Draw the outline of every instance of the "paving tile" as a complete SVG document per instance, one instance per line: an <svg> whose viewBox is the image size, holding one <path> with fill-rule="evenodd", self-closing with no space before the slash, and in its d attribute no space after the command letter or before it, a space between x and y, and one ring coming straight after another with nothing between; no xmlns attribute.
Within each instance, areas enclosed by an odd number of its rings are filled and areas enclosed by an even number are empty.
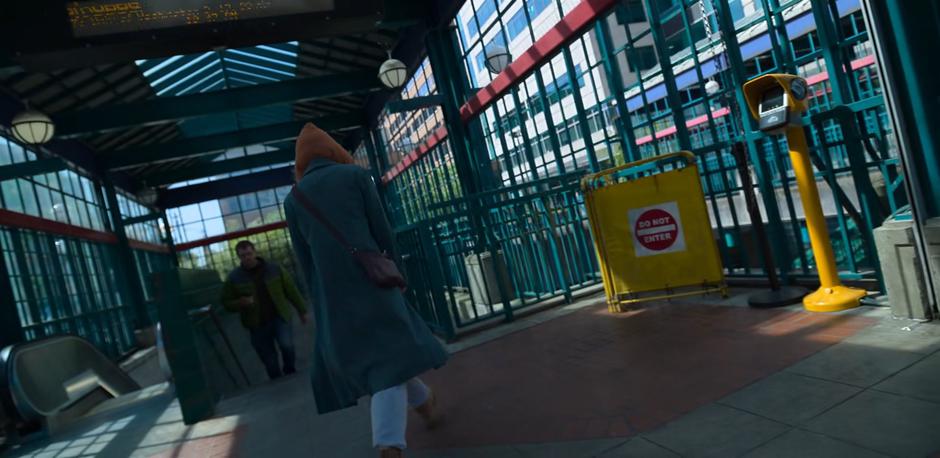
<svg viewBox="0 0 940 458"><path fill-rule="evenodd" d="M940 353L935 353L877 385L873 388L882 391L923 399L940 403Z"/></svg>
<svg viewBox="0 0 940 458"><path fill-rule="evenodd" d="M715 404L711 404L695 411L690 414L670 423L661 429L644 435L649 440L668 449L689 457L704 456L726 457L739 455L767 441L784 433L788 429L786 425L735 409Z"/></svg>
<svg viewBox="0 0 940 458"><path fill-rule="evenodd" d="M628 441L622 445L597 455L597 458L677 458L679 455L660 446L651 442L643 437L636 437Z"/></svg>
<svg viewBox="0 0 940 458"><path fill-rule="evenodd" d="M798 429L794 429L780 437L776 438L745 455L748 458L788 458L792 457L809 458L873 458L886 457L886 455L815 433Z"/></svg>
<svg viewBox="0 0 940 458"><path fill-rule="evenodd" d="M488 447L460 448L441 450L418 450L405 452L409 458L527 458L527 456L512 446L492 446Z"/></svg>
<svg viewBox="0 0 940 458"><path fill-rule="evenodd" d="M91 444L85 449L83 453L87 456L98 456L103 451L107 444Z"/></svg>
<svg viewBox="0 0 940 458"><path fill-rule="evenodd" d="M869 387L886 379L895 373L921 359L923 355L917 353L873 347L865 345L851 344L843 342L826 349L790 367L786 371L799 374L862 387Z"/></svg>
<svg viewBox="0 0 940 458"><path fill-rule="evenodd" d="M59 452L43 452L30 456L30 458L55 458L57 457Z"/></svg>
<svg viewBox="0 0 940 458"><path fill-rule="evenodd" d="M66 458L73 458L82 456L87 446L72 446L74 447L69 447L63 450L56 455L57 457Z"/></svg>
<svg viewBox="0 0 940 458"><path fill-rule="evenodd" d="M602 305L585 308L565 317L488 342L455 355L444 369L428 375L425 380L441 388L441 409L455 415L433 437L418 431L409 434L409 441L417 448L433 449L504 444L621 437L652 430L673 419L787 367L872 323L872 319L847 316L818 316L806 313L721 306L670 303L653 305L629 313L610 315ZM789 322L796 331L774 336L761 333L760 326L774 321ZM576 424L568 425L551 419L574 419ZM560 393L582 393L577 398Z"/></svg>
<svg viewBox="0 0 940 458"><path fill-rule="evenodd" d="M617 447L625 443L628 439L600 439L596 440L577 441L534 444L517 445L516 448L523 456L536 458L584 458L593 457L606 451Z"/></svg>
<svg viewBox="0 0 940 458"><path fill-rule="evenodd" d="M800 424L810 419L859 392L860 388L786 372L780 372L747 387L723 399L719 403L750 412L761 416L792 425Z"/></svg>
<svg viewBox="0 0 940 458"><path fill-rule="evenodd" d="M925 456L940 450L940 404L874 391L866 391L818 417L807 424L807 429L833 437L893 456Z"/></svg>
<svg viewBox="0 0 940 458"><path fill-rule="evenodd" d="M691 455L739 455L785 432L788 426L723 405L698 409L817 352L871 324L871 319L839 315L820 316L793 310L756 310L745 307L706 305L707 301L655 304L627 313L612 315L591 300L521 319L518 326L492 329L484 340L480 335L444 368L424 378L438 391L447 420L433 435L414 427L409 430L409 456L444 458L511 458L564 456L642 457L673 456L676 451ZM373 458L368 403L327 415L317 415L308 380L301 376L258 385L219 404L219 417L190 430L181 425L179 404L158 400L142 414L137 403L130 425L121 426L127 412L105 412L96 420L113 422L103 428L73 433L72 438L88 433L103 455L117 451L123 456L142 457L179 450L212 456L224 453L226 444L234 446L234 456ZM759 391L730 402L760 412L762 399ZM838 393L812 400L805 409L813 413L838 397ZM645 438L634 436L660 427L690 412L694 412ZM807 377L787 374L791 381ZM245 430L224 436L239 427Z"/></svg>
<svg viewBox="0 0 940 458"><path fill-rule="evenodd" d="M940 350L940 327L931 324L927 324L899 322L899 320L884 320L883 322L846 339L844 342L862 346L926 354L930 354Z"/></svg>

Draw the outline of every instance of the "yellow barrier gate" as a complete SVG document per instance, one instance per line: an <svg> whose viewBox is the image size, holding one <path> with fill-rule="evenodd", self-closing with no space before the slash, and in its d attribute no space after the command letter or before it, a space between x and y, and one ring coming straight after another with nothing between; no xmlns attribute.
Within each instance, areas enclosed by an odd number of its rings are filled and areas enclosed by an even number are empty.
<svg viewBox="0 0 940 458"><path fill-rule="evenodd" d="M642 160L585 177L582 184L609 307L612 312L618 312L637 302L715 292L726 294L726 285L717 245L714 239L694 155L684 151Z"/></svg>

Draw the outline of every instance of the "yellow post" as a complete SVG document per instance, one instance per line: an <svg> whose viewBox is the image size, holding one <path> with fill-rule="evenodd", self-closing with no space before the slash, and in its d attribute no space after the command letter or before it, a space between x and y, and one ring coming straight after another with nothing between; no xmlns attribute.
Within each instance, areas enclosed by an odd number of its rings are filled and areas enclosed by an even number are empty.
<svg viewBox="0 0 940 458"><path fill-rule="evenodd" d="M819 289L804 298L804 308L809 311L818 312L831 312L845 310L859 306L861 298L867 294L864 290L843 286L839 278L833 250L821 204L812 165L809 158L809 151L802 127L790 125L786 129L786 135L789 147L789 152L802 202L806 223L821 285Z"/></svg>

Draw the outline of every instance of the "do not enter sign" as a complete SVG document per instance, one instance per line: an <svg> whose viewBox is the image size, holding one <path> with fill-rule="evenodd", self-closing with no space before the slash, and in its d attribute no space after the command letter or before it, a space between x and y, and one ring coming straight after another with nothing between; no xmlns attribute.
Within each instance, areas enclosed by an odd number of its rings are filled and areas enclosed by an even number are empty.
<svg viewBox="0 0 940 458"><path fill-rule="evenodd" d="M646 256L683 251L686 249L678 207L676 202L669 202L648 207L629 210L628 215L633 232L633 239L636 256Z"/></svg>
<svg viewBox="0 0 940 458"><path fill-rule="evenodd" d="M655 251L661 251L667 249L675 243L678 232L678 227L675 220L671 214L658 208L654 208L644 212L638 219L634 228L637 241L646 248Z"/></svg>

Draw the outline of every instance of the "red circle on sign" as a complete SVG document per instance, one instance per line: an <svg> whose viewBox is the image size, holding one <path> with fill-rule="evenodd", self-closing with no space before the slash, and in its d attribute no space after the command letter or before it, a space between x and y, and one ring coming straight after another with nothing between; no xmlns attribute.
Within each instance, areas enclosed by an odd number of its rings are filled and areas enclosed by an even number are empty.
<svg viewBox="0 0 940 458"><path fill-rule="evenodd" d="M678 225L675 218L669 213L661 209L655 208L643 212L637 220L634 229L634 235L639 243L644 247L653 251L661 251L667 249L673 245L676 241L678 233Z"/></svg>

